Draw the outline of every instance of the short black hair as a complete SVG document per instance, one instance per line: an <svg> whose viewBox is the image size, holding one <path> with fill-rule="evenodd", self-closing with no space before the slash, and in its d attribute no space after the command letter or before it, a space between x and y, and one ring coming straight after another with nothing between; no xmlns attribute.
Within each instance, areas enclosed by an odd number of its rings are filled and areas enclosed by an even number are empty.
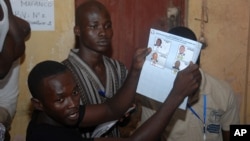
<svg viewBox="0 0 250 141"><path fill-rule="evenodd" d="M36 98L41 99L40 94L39 86L40 86L43 79L50 76L58 74L65 72L65 71L69 69L64 65L63 64L56 61L48 60L41 62L36 65L35 66L31 71L28 76L28 87L30 92L32 96L32 97Z"/></svg>
<svg viewBox="0 0 250 141"><path fill-rule="evenodd" d="M179 36L190 39L196 41L197 41L197 38L195 34L192 30L187 27L182 26L179 26L171 28L168 32L169 33Z"/></svg>

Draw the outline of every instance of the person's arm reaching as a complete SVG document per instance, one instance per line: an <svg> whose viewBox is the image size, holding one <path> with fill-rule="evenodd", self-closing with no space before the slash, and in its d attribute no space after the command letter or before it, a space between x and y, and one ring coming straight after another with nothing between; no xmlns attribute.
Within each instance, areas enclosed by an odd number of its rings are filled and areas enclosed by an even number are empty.
<svg viewBox="0 0 250 141"><path fill-rule="evenodd" d="M147 140L152 141L158 138L161 134L168 124L174 112L180 104L184 99L186 97L195 93L198 89L201 81L201 77L198 66L191 63L188 67L182 71L179 72L174 83L174 85L168 97L158 111L137 130L132 137L131 141L135 140L136 141Z"/></svg>
<svg viewBox="0 0 250 141"><path fill-rule="evenodd" d="M142 67L145 60L145 57L150 53L151 49L149 48L141 48L136 51L136 52L134 56L130 71L129 72L128 76L122 87L118 90L118 92L115 96L108 100L103 104L87 105L86 106L85 114L83 120L80 125L82 127L97 125L107 121L114 120L118 119L124 115L124 114L132 104L134 100L137 85Z"/></svg>
<svg viewBox="0 0 250 141"><path fill-rule="evenodd" d="M151 117L139 128L133 133L131 137L122 139L123 138L99 138L94 140L97 141L107 141L116 140L123 141L121 140L128 141L153 141L157 139L161 134L164 130L168 124L174 112L182 101L184 100L184 98L195 93L198 89L201 81L201 77L198 66L191 63L187 68L182 71L179 72L174 83L174 85L169 95L158 111Z"/></svg>

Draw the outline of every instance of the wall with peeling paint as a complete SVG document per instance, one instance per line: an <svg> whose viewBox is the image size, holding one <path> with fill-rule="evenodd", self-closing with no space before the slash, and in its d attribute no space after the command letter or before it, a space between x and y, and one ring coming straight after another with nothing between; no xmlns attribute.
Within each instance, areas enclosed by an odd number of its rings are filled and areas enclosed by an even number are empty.
<svg viewBox="0 0 250 141"><path fill-rule="evenodd" d="M248 52L249 44L248 39L249 41L249 0L242 0L238 1L230 0L207 0L208 16L208 23L205 24L205 35L207 39L208 47L202 50L201 61L201 67L207 72L218 78L222 79L228 82L233 88L236 94L239 99L240 104L241 120L242 123L250 123L250 110L248 105L247 107L247 101L250 101L250 97L247 97L249 87L248 80L247 76L248 76L249 53ZM200 37L200 22L194 19L196 18L201 19L201 0L189 0L188 9L188 21L189 27L195 31L197 36Z"/></svg>
<svg viewBox="0 0 250 141"><path fill-rule="evenodd" d="M26 51L21 68L20 77L20 93L19 97L17 110L16 115L13 122L11 132L12 140L19 141L25 141L26 129L29 119L29 115L31 110L30 107L30 94L28 90L27 83L27 77L29 72L37 63L48 59L61 61L67 57L69 50L73 47L74 43L74 36L73 32L74 20L74 0L64 0L62 3L62 0L55 0L55 31L32 31L30 39L26 43Z"/></svg>

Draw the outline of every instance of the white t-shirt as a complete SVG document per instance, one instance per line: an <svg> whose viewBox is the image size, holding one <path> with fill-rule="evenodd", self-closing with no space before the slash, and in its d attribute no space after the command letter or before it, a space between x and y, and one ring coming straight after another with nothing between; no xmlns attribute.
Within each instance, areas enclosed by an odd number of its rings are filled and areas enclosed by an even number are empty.
<svg viewBox="0 0 250 141"><path fill-rule="evenodd" d="M9 27L8 11L8 9L4 1L5 0L0 0L0 4L2 8L3 12L3 18L0 22L0 53L2 50L4 41L6 37Z"/></svg>
<svg viewBox="0 0 250 141"><path fill-rule="evenodd" d="M19 78L20 63L20 59L17 59L15 62L14 61L10 70L7 75L4 79L0 80L0 106L6 108L8 111L11 117L12 118L13 118L16 111L17 102L19 90L18 84Z"/></svg>
<svg viewBox="0 0 250 141"><path fill-rule="evenodd" d="M202 80L200 88L199 100L196 104L192 105L193 110L194 109L201 119L203 119L203 110L204 106L203 97L204 93L206 96L206 123L206 141L222 141L222 134L221 129L228 131L231 124L240 124L239 111L239 104L235 95L232 89L228 84L209 75L200 70L202 76ZM184 111L178 108L173 115L169 124L162 135L164 136L165 140L172 141L203 141L204 134L203 133L203 121L201 121L188 109ZM155 110L150 109L143 106L142 113L142 118L141 123L145 122L151 115L155 113Z"/></svg>

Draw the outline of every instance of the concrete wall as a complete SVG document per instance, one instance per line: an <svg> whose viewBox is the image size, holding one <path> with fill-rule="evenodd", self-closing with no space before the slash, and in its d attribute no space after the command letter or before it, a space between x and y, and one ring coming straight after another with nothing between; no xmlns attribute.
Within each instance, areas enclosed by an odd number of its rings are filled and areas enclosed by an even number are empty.
<svg viewBox="0 0 250 141"><path fill-rule="evenodd" d="M12 140L19 141L24 141L25 139L26 128L28 124L30 111L31 111L30 106L30 94L28 90L27 83L27 77L29 72L37 63L47 59L58 60L60 61L66 58L69 51L73 46L74 42L73 25L74 27L74 0L55 0L55 31L37 31L31 33L31 37L26 44L26 54L21 67L20 78L20 93L19 97L17 110L16 115L14 119L11 131Z"/></svg>
<svg viewBox="0 0 250 141"><path fill-rule="evenodd" d="M227 81L233 88L238 97L240 102L241 122L244 123L250 123L249 110L245 103L250 100L247 96L248 88L249 90L248 77L248 71L249 55L248 51L249 43L248 44L249 36L249 0L207 0L208 14L208 22L205 26L205 35L207 39L208 46L202 51L201 62L202 68L206 71L214 76ZM200 34L200 22L194 19L201 17L201 4L202 0L189 0L188 9L188 23L189 27L196 31L197 36L201 35Z"/></svg>

